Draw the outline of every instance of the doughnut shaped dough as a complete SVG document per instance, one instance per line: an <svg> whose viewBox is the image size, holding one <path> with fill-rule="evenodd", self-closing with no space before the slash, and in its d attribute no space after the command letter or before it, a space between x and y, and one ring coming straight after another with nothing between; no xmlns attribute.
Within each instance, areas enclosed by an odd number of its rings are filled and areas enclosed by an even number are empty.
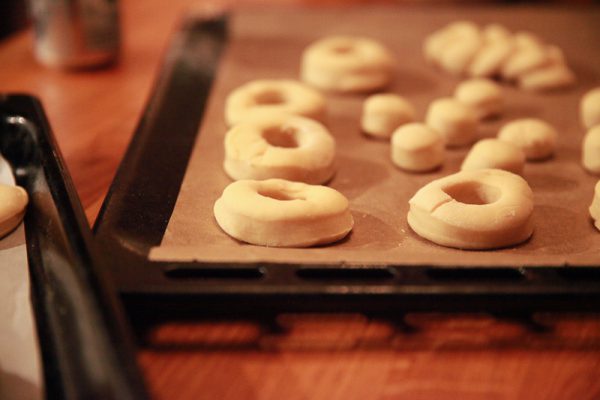
<svg viewBox="0 0 600 400"><path fill-rule="evenodd" d="M418 172L422 172L432 170L438 167L443 163L445 155L444 142L441 136L430 128L423 124L419 123L411 123L398 128L393 134L391 142L391 157L394 164L404 170Z"/></svg>
<svg viewBox="0 0 600 400"><path fill-rule="evenodd" d="M504 101L502 89L498 84L488 79L480 79L467 80L458 85L454 93L454 98L473 109L479 119L482 119L499 116L502 112L504 107Z"/></svg>
<svg viewBox="0 0 600 400"><path fill-rule="evenodd" d="M446 146L451 147L465 146L471 144L475 139L477 134L478 120L477 116L472 109L455 99L451 98L440 98L431 103L428 109L426 117L426 124L440 134L445 140Z"/></svg>
<svg viewBox="0 0 600 400"><path fill-rule="evenodd" d="M586 170L596 174L600 174L600 125L596 125L596 126L589 130L589 131L584 138L582 149L582 163Z"/></svg>
<svg viewBox="0 0 600 400"><path fill-rule="evenodd" d="M227 174L234 180L247 179L255 179L260 180L272 178L278 178L315 184L323 183L331 179L335 171L335 140L324 126L317 121L302 117L290 115L262 113L256 116L236 125L227 132L225 139L225 155L224 168Z"/></svg>
<svg viewBox="0 0 600 400"><path fill-rule="evenodd" d="M515 245L528 239L533 231L532 215L533 209L533 194L526 181L519 176L506 171L493 169L464 171L433 181L422 188L409 200L408 224L419 236L443 246L465 249L491 249Z"/></svg>
<svg viewBox="0 0 600 400"><path fill-rule="evenodd" d="M416 116L416 111L414 107L411 103L401 96L393 94L376 94L367 98L364 103L361 124L363 132L371 136L382 138L389 138L396 128L407 123L414 121Z"/></svg>
<svg viewBox="0 0 600 400"><path fill-rule="evenodd" d="M330 243L340 240L350 232L353 226L353 219L349 209L349 202L341 193L329 187L309 185L303 183L277 179L270 179L265 181L243 180L234 182L227 186L214 206L214 214L217 222L221 229L234 238L252 244L273 247L305 247Z"/></svg>
<svg viewBox="0 0 600 400"><path fill-rule="evenodd" d="M317 91L299 82L292 80L285 80L270 79L266 80L255 80L242 85L230 93L226 100L225 109L225 118L227 123L230 127L260 112L291 114L299 115L318 120L323 120L325 113L325 98Z"/></svg>
<svg viewBox="0 0 600 400"><path fill-rule="evenodd" d="M525 155L521 149L513 144L496 139L484 139L479 141L473 146L461 165L461 170L492 169L499 169L504 170L521 175L523 171L525 163Z"/></svg>
<svg viewBox="0 0 600 400"><path fill-rule="evenodd" d="M580 106L580 110L582 125L587 129L589 129L596 125L600 125L600 87L591 90L584 95L581 101Z"/></svg>
<svg viewBox="0 0 600 400"><path fill-rule="evenodd" d="M531 118L526 118L513 121L502 127L498 135L498 139L511 143L521 148L525 154L527 160L542 160L551 157L554 153L558 136L556 130L549 124L543 120Z"/></svg>
<svg viewBox="0 0 600 400"><path fill-rule="evenodd" d="M594 195L592 203L589 208L590 215L594 221L594 224L597 229L600 230L600 182L599 180L595 186Z"/></svg>
<svg viewBox="0 0 600 400"><path fill-rule="evenodd" d="M395 63L390 51L378 42L369 38L350 36L330 36L313 43L303 51L301 66L301 77L303 81L320 89L341 92L364 92L378 90L388 85L391 81Z"/></svg>
<svg viewBox="0 0 600 400"><path fill-rule="evenodd" d="M15 229L21 222L24 216L26 207L28 203L28 196L26 191L22 187L3 184L0 184L0 239Z"/></svg>

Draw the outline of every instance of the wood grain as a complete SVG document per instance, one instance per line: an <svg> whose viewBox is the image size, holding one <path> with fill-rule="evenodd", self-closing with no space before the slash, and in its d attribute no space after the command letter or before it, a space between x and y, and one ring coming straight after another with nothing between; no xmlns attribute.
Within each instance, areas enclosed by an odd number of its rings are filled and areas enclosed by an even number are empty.
<svg viewBox="0 0 600 400"><path fill-rule="evenodd" d="M539 325L494 319L483 315L466 316L410 315L406 323L393 325L385 321L370 320L360 316L292 316L279 317L278 330L248 322L174 323L159 327L149 333L139 354L139 360L154 396L161 399L533 399L600 399L600 316L538 316ZM120 63L109 70L66 72L39 67L31 55L31 32L20 33L0 42L0 92L30 92L41 98L90 221L94 219L105 193L142 112L160 64L160 58L179 17L193 2L186 0L124 0L120 2L123 28L123 55ZM343 3L338 0L325 3Z"/></svg>

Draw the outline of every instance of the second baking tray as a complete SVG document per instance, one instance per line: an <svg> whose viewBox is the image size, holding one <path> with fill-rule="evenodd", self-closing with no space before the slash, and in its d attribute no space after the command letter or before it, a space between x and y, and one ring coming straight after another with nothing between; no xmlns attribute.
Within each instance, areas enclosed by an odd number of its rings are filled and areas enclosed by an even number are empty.
<svg viewBox="0 0 600 400"><path fill-rule="evenodd" d="M597 310L600 306L600 269L593 267L496 266L477 267L474 263L439 266L434 263L412 264L399 259L397 263L329 263L236 261L159 262L147 260L150 249L160 244L174 208L217 72L221 54L228 44L229 20L224 17L215 19L189 18L177 34L141 123L121 165L102 209L95 228L97 240L112 261L107 267L127 303L153 311L166 306L170 311L169 316L195 314L200 312L233 313L295 311L327 311L402 312L419 310L516 312L539 310ZM433 13L430 22L432 30L453 19L452 12ZM488 9L471 14L493 18L494 11ZM560 11L554 10L545 19L560 18ZM388 13L380 9L368 14L382 17ZM335 15L335 11L329 10L328 19ZM583 12L569 15L574 19ZM324 15L314 14L317 20ZM418 15L429 15L419 10Z"/></svg>

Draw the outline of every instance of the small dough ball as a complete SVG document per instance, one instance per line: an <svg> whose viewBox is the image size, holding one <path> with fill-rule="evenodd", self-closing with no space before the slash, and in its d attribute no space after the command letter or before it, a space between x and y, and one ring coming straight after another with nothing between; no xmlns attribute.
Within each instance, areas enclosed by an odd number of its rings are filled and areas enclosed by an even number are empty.
<svg viewBox="0 0 600 400"><path fill-rule="evenodd" d="M600 173L600 125L596 125L596 126L589 130L584 139L582 149L582 163L586 170L593 173L598 174Z"/></svg>
<svg viewBox="0 0 600 400"><path fill-rule="evenodd" d="M525 163L525 156L523 152L520 148L513 144L496 139L490 139L479 140L472 148L464 160L461 166L461 170L492 169L500 169L521 175L523 171Z"/></svg>
<svg viewBox="0 0 600 400"><path fill-rule="evenodd" d="M511 33L505 26L496 23L492 23L485 26L482 31L483 39L487 41L496 41L501 40L503 41L512 37Z"/></svg>
<svg viewBox="0 0 600 400"><path fill-rule="evenodd" d="M416 116L416 111L412 104L404 98L398 95L392 94L376 94L367 98L364 103L361 124L363 132L374 137L389 138L395 129L407 123L414 121Z"/></svg>
<svg viewBox="0 0 600 400"><path fill-rule="evenodd" d="M225 155L224 168L227 174L234 180L247 179L261 179L278 178L315 184L324 183L331 179L335 171L335 141L326 128L317 121L298 116L279 114L270 114L265 112L236 125L227 132L225 139Z"/></svg>
<svg viewBox="0 0 600 400"><path fill-rule="evenodd" d="M470 79L459 84L455 90L454 97L460 102L465 104L473 109L478 117L482 119L499 116L503 112L504 102L503 95L501 87L494 82L488 79Z"/></svg>
<svg viewBox="0 0 600 400"><path fill-rule="evenodd" d="M544 46L527 46L525 47L518 47L516 51L506 60L501 70L502 78L509 81L517 80L520 76L526 73L545 66L549 64L552 60L548 49Z"/></svg>
<svg viewBox="0 0 600 400"><path fill-rule="evenodd" d="M542 160L551 157L554 153L556 147L558 135L555 129L549 124L543 120L531 118L525 118L512 121L502 127L498 135L498 139L511 143L522 149L525 154L527 160Z"/></svg>
<svg viewBox="0 0 600 400"><path fill-rule="evenodd" d="M299 82L291 80L268 79L270 80L257 80L249 82L239 87L230 93L226 100L225 109L225 116L227 124L231 126L240 122L260 112L291 114L303 116L318 120L323 120L325 113L325 98L317 91Z"/></svg>
<svg viewBox="0 0 600 400"><path fill-rule="evenodd" d="M532 91L540 91L553 90L572 86L576 80L574 73L564 63L553 63L544 67L530 71L519 76L518 79L518 86L522 89Z"/></svg>
<svg viewBox="0 0 600 400"><path fill-rule="evenodd" d="M391 52L381 44L375 40L363 37L345 36L330 36L317 41L310 45L303 51L301 66L301 76L303 81L320 89L341 92L364 92L377 90L389 85L392 79L395 63Z"/></svg>
<svg viewBox="0 0 600 400"><path fill-rule="evenodd" d="M453 75L458 76L465 74L470 64L483 45L483 40L479 34L475 35L470 35L465 36L454 39L447 44L440 54L438 61L440 67L447 72Z"/></svg>
<svg viewBox="0 0 600 400"><path fill-rule="evenodd" d="M595 186L594 195L592 203L589 208L590 215L594 221L594 224L597 229L600 230L600 182L599 180Z"/></svg>
<svg viewBox="0 0 600 400"><path fill-rule="evenodd" d="M21 222L24 216L26 207L28 203L28 194L22 187L2 184L0 184L0 238L5 236L16 228Z"/></svg>
<svg viewBox="0 0 600 400"><path fill-rule="evenodd" d="M436 132L422 123L411 123L402 126L396 130L393 134L391 142L391 157L394 164L404 170L418 172L422 172L432 170L438 167L443 163L445 154L444 143L443 138Z"/></svg>
<svg viewBox="0 0 600 400"><path fill-rule="evenodd" d="M581 101L580 106L580 110L582 125L587 129L589 129L596 125L600 125L600 87L594 88L596 89L591 90L584 95Z"/></svg>
<svg viewBox="0 0 600 400"><path fill-rule="evenodd" d="M506 60L512 55L515 46L513 41L509 38L505 39L499 39L491 41L486 41L474 57L467 69L467 75L474 77L493 77L499 74Z"/></svg>
<svg viewBox="0 0 600 400"><path fill-rule="evenodd" d="M478 26L472 22L468 21L456 21L437 31L430 35L425 41L423 50L426 60L433 63L438 64L442 53L450 43L453 43L463 37L468 37L479 36L480 32Z"/></svg>
<svg viewBox="0 0 600 400"><path fill-rule="evenodd" d="M213 211L217 222L223 231L237 240L257 245L275 247L306 247L336 242L344 237L351 231L354 221L349 209L349 202L342 194L332 188L278 179L271 179L263 181L243 180L233 182L225 188L222 195L215 203Z"/></svg>
<svg viewBox="0 0 600 400"><path fill-rule="evenodd" d="M407 217L409 225L419 236L443 246L465 249L491 249L515 245L528 239L533 232L532 214L533 210L533 194L526 181L519 176L506 171L495 169L463 171L431 182L420 189L409 201L410 209Z"/></svg>
<svg viewBox="0 0 600 400"><path fill-rule="evenodd" d="M442 98L436 100L430 104L426 117L426 124L440 134L445 140L446 146L451 147L457 147L471 144L475 139L477 134L478 120L477 116L472 109L455 99L451 98Z"/></svg>

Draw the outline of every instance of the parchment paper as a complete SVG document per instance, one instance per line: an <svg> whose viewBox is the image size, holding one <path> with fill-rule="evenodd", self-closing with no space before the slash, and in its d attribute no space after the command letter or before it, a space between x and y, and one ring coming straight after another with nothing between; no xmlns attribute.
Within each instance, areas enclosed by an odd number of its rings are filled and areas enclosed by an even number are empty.
<svg viewBox="0 0 600 400"><path fill-rule="evenodd" d="M22 224L16 230L0 241L0 308L0 321L2 321L0 331L0 399L16 399L31 400L43 398L42 377L39 350L33 314L31 307L29 277L24 229ZM15 184L10 168L7 162L0 156L0 183L9 184Z"/></svg>
<svg viewBox="0 0 600 400"><path fill-rule="evenodd" d="M600 233L593 228L588 211L597 178L585 172L580 165L580 149L584 131L579 123L578 106L582 93L600 84L600 12L573 12L566 10L491 8L464 11L399 8L328 10L268 10L243 12L234 16L231 39L221 64L208 106L174 210L160 246L152 249L150 260L191 261L263 261L305 263L479 265L483 266L566 265L600 265ZM456 172L468 149L449 150L443 168L433 173L411 174L395 169L390 160L389 142L369 139L360 133L359 122L361 106L365 96L328 94L328 125L337 142L338 172L330 185L348 197L355 220L354 230L348 239L331 246L306 249L288 249L268 248L240 243L221 232L213 217L212 205L230 181L223 171L223 138L226 131L223 114L225 96L234 88L250 80L261 78L298 78L301 50L311 42L325 35L346 33L370 36L386 44L397 56L399 63L391 91L404 95L416 105L420 120L424 117L428 103L439 97L450 95L459 80L436 70L425 62L420 51L423 41L428 34L449 22L459 19L469 19L478 23L501 22L513 31L528 29L562 48L580 81L574 89L544 94L527 93L506 86L506 111L501 119L481 126L480 138L495 136L500 126L513 119L521 117L539 117L553 124L560 133L558 153L551 161L527 164L524 175L535 194L535 233L527 243L511 248L492 251L464 251L438 246L418 237L407 225L408 199L421 187L432 180Z"/></svg>

